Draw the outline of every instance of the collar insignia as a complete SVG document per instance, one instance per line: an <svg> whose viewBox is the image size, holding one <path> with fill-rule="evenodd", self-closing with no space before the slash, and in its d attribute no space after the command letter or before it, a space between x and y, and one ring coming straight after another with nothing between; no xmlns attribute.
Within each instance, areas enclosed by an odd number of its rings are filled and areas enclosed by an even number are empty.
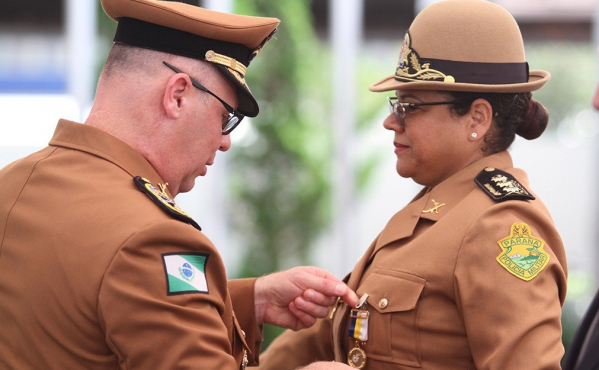
<svg viewBox="0 0 599 370"><path fill-rule="evenodd" d="M535 198L532 194L509 173L491 167L487 167L479 173L475 179L475 181L484 192L496 202L501 202L507 200L534 200Z"/></svg>
<svg viewBox="0 0 599 370"><path fill-rule="evenodd" d="M495 259L509 272L522 280L529 281L539 274L548 264L550 256L544 249L545 241L532 235L529 225L525 223L514 223L511 227L510 236L502 239L497 242L502 251Z"/></svg>
<svg viewBox="0 0 599 370"><path fill-rule="evenodd" d="M410 34L407 32L404 39L400 53L395 75L395 79L408 82L413 81L433 81L451 83L455 83L455 78L440 71L431 68L430 63L420 63L420 58L416 51L410 47Z"/></svg>
<svg viewBox="0 0 599 370"><path fill-rule="evenodd" d="M435 206L427 210L423 210L422 213L434 213L438 214L439 213L438 209L446 204L444 203L440 203L436 201L433 199L431 199L434 205Z"/></svg>
<svg viewBox="0 0 599 370"><path fill-rule="evenodd" d="M193 220L189 214L184 211L176 204L174 200L168 197L166 193L166 188L168 184L159 184L160 190L154 186L146 179L136 175L133 180L138 187L163 210L170 215L179 220L188 224L201 231L201 227Z"/></svg>

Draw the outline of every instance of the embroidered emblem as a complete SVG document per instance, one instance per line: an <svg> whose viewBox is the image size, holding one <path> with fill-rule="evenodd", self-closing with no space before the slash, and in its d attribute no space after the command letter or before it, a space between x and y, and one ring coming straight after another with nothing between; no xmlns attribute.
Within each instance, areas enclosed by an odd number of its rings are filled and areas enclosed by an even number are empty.
<svg viewBox="0 0 599 370"><path fill-rule="evenodd" d="M431 68L430 63L420 63L420 59L417 53L410 45L410 34L407 32L404 39L400 53L395 75L396 79L404 81L423 81L430 80L451 83L455 83L455 78L440 71Z"/></svg>
<svg viewBox="0 0 599 370"><path fill-rule="evenodd" d="M529 281L539 274L548 264L550 256L544 249L545 242L543 240L533 236L527 223L514 223L511 227L510 236L502 239L497 242L502 251L495 259L509 272L522 280Z"/></svg>
<svg viewBox="0 0 599 370"><path fill-rule="evenodd" d="M161 191L154 186L146 179L136 175L133 180L138 187L166 212L170 215L179 220L187 223L199 230L202 228L192 219L190 215L183 210L175 203L173 199L169 198L166 193L166 188L168 184L159 184Z"/></svg>
<svg viewBox="0 0 599 370"><path fill-rule="evenodd" d="M433 212L437 214L439 213L438 210L441 207L445 205L445 203L440 203L436 201L433 199L431 199L434 205L435 206L427 210L423 210L422 213L433 213Z"/></svg>
<svg viewBox="0 0 599 370"><path fill-rule="evenodd" d="M208 287L205 273L207 262L209 255L200 253L168 253L162 255L163 264L166 276L167 290L167 295L183 294L190 293L208 293Z"/></svg>
<svg viewBox="0 0 599 370"><path fill-rule="evenodd" d="M475 179L475 181L483 191L496 202L501 202L507 200L534 200L535 198L531 193L510 174L506 172L490 167L487 167L480 172Z"/></svg>

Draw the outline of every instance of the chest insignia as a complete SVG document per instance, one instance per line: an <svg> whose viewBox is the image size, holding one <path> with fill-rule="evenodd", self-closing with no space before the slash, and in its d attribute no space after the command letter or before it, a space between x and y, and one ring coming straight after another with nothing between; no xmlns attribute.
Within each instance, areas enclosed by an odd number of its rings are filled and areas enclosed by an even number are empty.
<svg viewBox="0 0 599 370"><path fill-rule="evenodd" d="M491 167L487 167L476 176L475 181L484 192L496 202L501 202L507 200L534 200L535 198L532 194L509 173Z"/></svg>
<svg viewBox="0 0 599 370"><path fill-rule="evenodd" d="M525 223L514 223L511 227L510 236L502 239L497 242L502 251L495 259L509 272L522 280L529 281L538 275L548 264L550 256L544 249L545 242L543 240L533 236L529 226Z"/></svg>
<svg viewBox="0 0 599 370"><path fill-rule="evenodd" d="M136 175L133 180L138 187L164 211L173 217L181 221L189 224L200 231L201 227L192 219L190 215L183 210L175 203L173 199L169 198L166 193L166 185L159 184L161 191L154 186L146 179Z"/></svg>
<svg viewBox="0 0 599 370"><path fill-rule="evenodd" d="M167 290L167 295L171 295L193 293L208 293L208 289L205 271L209 255L201 253L168 253L162 255L163 264L166 276Z"/></svg>

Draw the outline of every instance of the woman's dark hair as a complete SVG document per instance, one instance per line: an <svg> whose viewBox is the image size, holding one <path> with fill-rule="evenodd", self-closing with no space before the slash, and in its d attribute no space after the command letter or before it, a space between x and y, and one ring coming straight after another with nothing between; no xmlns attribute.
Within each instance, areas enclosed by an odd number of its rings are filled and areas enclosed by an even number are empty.
<svg viewBox="0 0 599 370"><path fill-rule="evenodd" d="M515 133L528 140L534 139L540 136L547 126L549 118L548 112L543 105L533 99L531 93L487 93L465 92L443 92L450 100L457 102L449 106L452 113L458 116L463 116L469 111L473 102L477 99L481 98L488 101L493 108L493 126L490 131L485 137L485 144L482 149L484 153L488 155L507 150L515 139Z"/></svg>

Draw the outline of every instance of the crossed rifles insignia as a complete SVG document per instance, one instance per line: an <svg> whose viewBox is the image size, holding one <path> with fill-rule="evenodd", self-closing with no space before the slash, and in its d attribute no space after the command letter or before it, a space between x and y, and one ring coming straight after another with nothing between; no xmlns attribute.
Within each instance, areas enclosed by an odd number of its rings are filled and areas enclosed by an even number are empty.
<svg viewBox="0 0 599 370"><path fill-rule="evenodd" d="M427 210L423 210L422 213L434 213L438 214L439 213L438 209L446 204L444 203L440 203L436 201L433 199L431 199L434 205L433 207Z"/></svg>

